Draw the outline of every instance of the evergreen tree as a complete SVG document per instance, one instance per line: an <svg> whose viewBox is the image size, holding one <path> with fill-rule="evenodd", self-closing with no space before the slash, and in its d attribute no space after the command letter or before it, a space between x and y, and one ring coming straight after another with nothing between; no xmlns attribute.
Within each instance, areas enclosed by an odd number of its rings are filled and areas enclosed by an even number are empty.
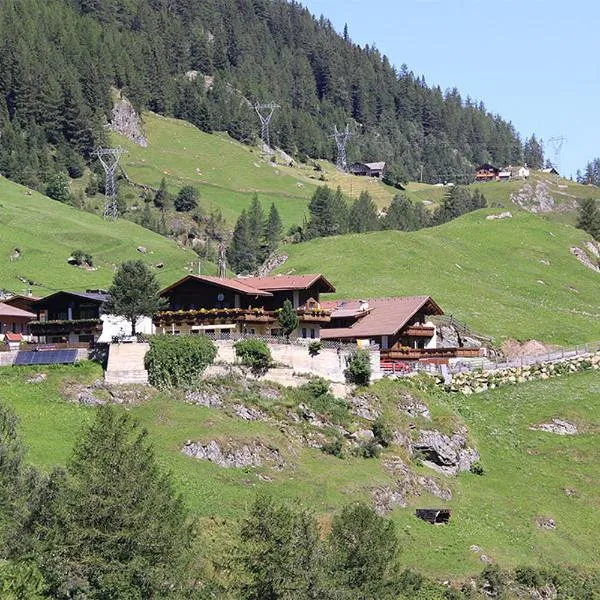
<svg viewBox="0 0 600 600"><path fill-rule="evenodd" d="M234 271L239 274L247 274L253 272L256 266L255 256L253 252L254 246L254 241L250 238L247 212L244 209L237 220L230 245L227 249L227 259L229 264Z"/></svg>
<svg viewBox="0 0 600 600"><path fill-rule="evenodd" d="M274 203L272 202L265 227L265 238L269 254L275 251L281 242L283 230L283 224L278 211Z"/></svg>
<svg viewBox="0 0 600 600"><path fill-rule="evenodd" d="M199 197L198 191L192 186L185 186L181 188L176 197L173 204L176 211L181 212L189 212L197 208Z"/></svg>
<svg viewBox="0 0 600 600"><path fill-rule="evenodd" d="M98 410L95 420L77 443L65 476L51 479L42 509L45 516L38 523L40 566L52 598L83 597L98 600L109 598L178 598L186 585L186 552L191 540L187 520L187 513L180 495L176 493L171 477L159 468L146 432L127 414L110 407L103 407Z"/></svg>
<svg viewBox="0 0 600 600"><path fill-rule="evenodd" d="M377 515L372 508L361 504L345 507L340 514L334 517L328 542L331 578L337 587L354 591L357 598L383 598L394 573L399 545L393 522Z"/></svg>
<svg viewBox="0 0 600 600"><path fill-rule="evenodd" d="M124 262L118 269L114 276L113 283L109 290L109 298L105 305L105 309L108 313L126 318L131 325L131 334L136 336L136 327L140 317L151 317L159 311L165 302L159 296L160 286L155 276L146 264L140 260Z"/></svg>
<svg viewBox="0 0 600 600"><path fill-rule="evenodd" d="M290 300L286 299L281 309L278 314L278 321L288 341L292 332L298 328L299 324L299 317Z"/></svg>
<svg viewBox="0 0 600 600"><path fill-rule="evenodd" d="M164 212L167 210L170 204L170 194L168 191L166 179L163 177L160 182L160 186L154 197L154 203L157 208Z"/></svg>
<svg viewBox="0 0 600 600"><path fill-rule="evenodd" d="M339 187L335 193L328 186L318 187L313 195L309 204L310 219L307 225L306 238L324 237L347 233L348 229L348 207Z"/></svg>
<svg viewBox="0 0 600 600"><path fill-rule="evenodd" d="M265 238L265 219L263 209L257 194L254 194L248 212L248 234L251 245L253 260L256 266L262 263L266 257Z"/></svg>
<svg viewBox="0 0 600 600"><path fill-rule="evenodd" d="M595 240L600 241L600 211L597 200L591 198L587 198L580 201L577 227L585 231L592 236Z"/></svg>
<svg viewBox="0 0 600 600"><path fill-rule="evenodd" d="M69 201L70 197L70 187L69 180L66 174L61 172L54 175L47 184L45 192L48 197L65 203Z"/></svg>
<svg viewBox="0 0 600 600"><path fill-rule="evenodd" d="M361 233L371 231L375 231L379 229L379 221L377 208L374 202L368 192L363 191L358 198L353 203L349 213L349 231L357 233Z"/></svg>
<svg viewBox="0 0 600 600"><path fill-rule="evenodd" d="M523 153L523 157L525 162L529 168L538 170L543 168L544 164L544 155L542 143L537 140L534 133L524 144Z"/></svg>
<svg viewBox="0 0 600 600"><path fill-rule="evenodd" d="M277 504L269 497L259 496L256 500L247 519L243 522L241 530L241 565L247 578L236 596L245 600L326 600L331 597L325 593L325 577L323 552L317 524L313 515L301 509L293 509Z"/></svg>
<svg viewBox="0 0 600 600"><path fill-rule="evenodd" d="M383 220L384 228L393 230L412 231L419 229L424 225L421 222L422 214L405 195L397 194L393 199L388 208L385 216Z"/></svg>

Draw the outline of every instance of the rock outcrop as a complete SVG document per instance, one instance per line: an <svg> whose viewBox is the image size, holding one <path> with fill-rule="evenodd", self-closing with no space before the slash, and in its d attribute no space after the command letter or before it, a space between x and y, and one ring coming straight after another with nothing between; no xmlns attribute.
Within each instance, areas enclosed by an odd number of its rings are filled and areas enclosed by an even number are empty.
<svg viewBox="0 0 600 600"><path fill-rule="evenodd" d="M125 96L119 95L112 110L109 125L109 130L123 135L133 142L142 147L148 147L148 140L143 131L142 122L140 117L131 103Z"/></svg>
<svg viewBox="0 0 600 600"><path fill-rule="evenodd" d="M560 419L553 418L550 423L545 423L528 427L531 430L541 431L560 435L574 435L578 433L577 427L573 424Z"/></svg>
<svg viewBox="0 0 600 600"><path fill-rule="evenodd" d="M422 430L418 439L412 443L413 452L419 452L423 457L423 464L441 473L448 475L455 475L459 472L468 471L473 463L479 460L480 456L477 450L468 447L465 436L460 433L454 433L451 437L435 430Z"/></svg>
<svg viewBox="0 0 600 600"><path fill-rule="evenodd" d="M277 449L265 445L259 442L249 442L238 445L231 440L225 444L213 440L205 444L199 442L187 441L181 450L183 454L195 458L209 461L223 468L236 468L259 467L266 463L277 468L283 468L284 462L281 455Z"/></svg>

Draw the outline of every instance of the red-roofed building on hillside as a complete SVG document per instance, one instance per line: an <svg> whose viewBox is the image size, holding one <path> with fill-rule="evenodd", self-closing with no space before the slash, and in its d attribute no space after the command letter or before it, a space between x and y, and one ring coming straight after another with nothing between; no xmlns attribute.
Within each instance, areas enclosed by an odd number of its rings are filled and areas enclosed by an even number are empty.
<svg viewBox="0 0 600 600"><path fill-rule="evenodd" d="M289 299L298 314L300 322L298 330L291 335L295 337L319 338L321 325L330 321L330 314L321 307L319 294L335 292L335 287L320 274L308 275L225 278L189 275L162 290L160 295L167 301L167 309L160 312L153 318L157 332L177 334L198 333L212 334L219 338L228 338L233 333L279 337L283 335L277 316L277 311L282 308L285 301Z"/></svg>
<svg viewBox="0 0 600 600"><path fill-rule="evenodd" d="M321 331L321 339L325 340L345 342L356 342L360 344L377 344L380 348L382 361L390 360L395 361L433 359L437 358L445 359L460 355L465 356L478 355L478 349L441 348L438 342L437 328L431 318L445 314L436 302L429 296L379 298L366 300L325 302L322 307L331 311L331 320Z"/></svg>
<svg viewBox="0 0 600 600"><path fill-rule="evenodd" d="M36 318L36 314L11 305L5 302L0 302L0 340L8 333L17 334L21 334L29 337L30 333L29 323Z"/></svg>

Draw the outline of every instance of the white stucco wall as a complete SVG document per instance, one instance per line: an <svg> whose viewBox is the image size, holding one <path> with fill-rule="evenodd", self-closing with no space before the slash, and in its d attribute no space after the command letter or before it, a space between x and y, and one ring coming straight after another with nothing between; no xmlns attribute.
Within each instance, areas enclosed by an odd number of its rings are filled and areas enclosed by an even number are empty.
<svg viewBox="0 0 600 600"><path fill-rule="evenodd" d="M114 336L126 336L131 335L131 326L129 322L122 317L105 314L100 317L103 322L101 337L97 340L101 343L110 343ZM151 317L142 317L137 322L136 329L137 333L148 334L154 333L154 328Z"/></svg>

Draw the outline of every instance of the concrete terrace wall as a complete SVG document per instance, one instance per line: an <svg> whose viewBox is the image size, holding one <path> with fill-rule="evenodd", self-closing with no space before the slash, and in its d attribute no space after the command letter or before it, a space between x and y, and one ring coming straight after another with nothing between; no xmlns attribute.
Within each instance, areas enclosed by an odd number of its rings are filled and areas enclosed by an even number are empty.
<svg viewBox="0 0 600 600"><path fill-rule="evenodd" d="M316 357L310 357L307 345L294 343L286 344L268 343L274 362L290 369L296 375L302 374L322 377L336 383L346 383L343 372L346 366L345 358L353 351L349 348L339 349L323 348ZM235 355L234 342L224 340L216 341L218 352L215 363L235 365ZM380 379L382 375L380 367L380 351L370 351L372 371L372 380ZM269 379L269 375L264 378Z"/></svg>

